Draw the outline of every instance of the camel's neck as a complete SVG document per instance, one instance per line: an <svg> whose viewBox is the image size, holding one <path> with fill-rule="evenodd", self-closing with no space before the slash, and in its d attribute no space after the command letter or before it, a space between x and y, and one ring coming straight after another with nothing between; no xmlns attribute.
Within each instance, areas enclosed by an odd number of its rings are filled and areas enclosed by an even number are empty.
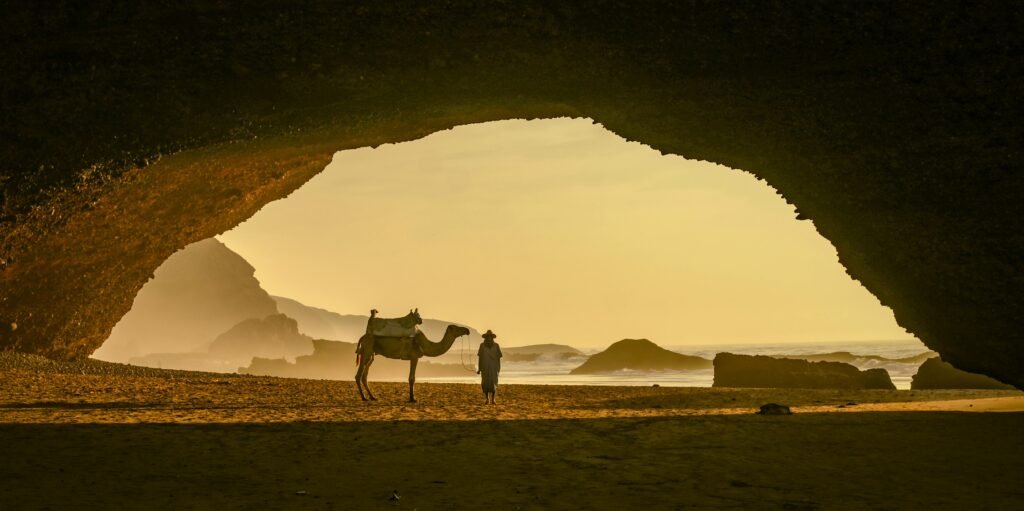
<svg viewBox="0 0 1024 511"><path fill-rule="evenodd" d="M453 330L450 329L446 331L444 336L440 342L434 343L421 334L420 333L421 339L420 346L425 356L436 357L444 354L449 350L458 336Z"/></svg>

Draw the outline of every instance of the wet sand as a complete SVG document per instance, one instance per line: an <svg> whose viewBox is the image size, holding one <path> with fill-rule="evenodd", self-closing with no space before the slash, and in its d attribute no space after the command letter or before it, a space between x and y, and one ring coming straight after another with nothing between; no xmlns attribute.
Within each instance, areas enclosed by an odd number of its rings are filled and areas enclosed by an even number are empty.
<svg viewBox="0 0 1024 511"><path fill-rule="evenodd" d="M406 384L373 384L380 401L360 402L353 383L167 372L125 376L73 370L55 371L0 369L0 438L4 462L0 467L0 509L697 509L1024 509L1024 393L1004 391L857 391L504 385L499 390L499 405L485 406L477 385L417 384L417 404L405 404ZM757 416L751 412L767 401L793 405L793 416ZM396 488L402 497L396 504L387 499Z"/></svg>

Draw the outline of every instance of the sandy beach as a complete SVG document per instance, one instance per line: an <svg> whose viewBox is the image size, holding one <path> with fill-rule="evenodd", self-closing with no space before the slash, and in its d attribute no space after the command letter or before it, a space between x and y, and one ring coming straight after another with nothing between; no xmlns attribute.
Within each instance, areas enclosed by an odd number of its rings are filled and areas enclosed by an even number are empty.
<svg viewBox="0 0 1024 511"><path fill-rule="evenodd" d="M8 367L0 371L0 429L5 461L0 470L0 509L412 509L1024 509L1020 477L1024 470L1024 393L1009 391L861 391L502 385L496 406L486 406L476 385L417 383L417 404L406 403L406 384L371 382L380 401L360 402L353 383L149 370L143 375L121 375L87 366L54 369ZM793 416L758 416L752 412L768 401L793 406ZM401 499L388 500L396 489Z"/></svg>

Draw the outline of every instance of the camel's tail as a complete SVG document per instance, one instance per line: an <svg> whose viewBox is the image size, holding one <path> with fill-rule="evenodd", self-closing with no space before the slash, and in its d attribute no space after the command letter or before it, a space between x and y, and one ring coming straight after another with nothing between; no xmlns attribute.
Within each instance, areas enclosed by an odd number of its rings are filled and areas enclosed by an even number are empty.
<svg viewBox="0 0 1024 511"><path fill-rule="evenodd" d="M361 353L357 353L356 360L356 362L355 362L357 366L361 363L361 359L362 357Z"/></svg>

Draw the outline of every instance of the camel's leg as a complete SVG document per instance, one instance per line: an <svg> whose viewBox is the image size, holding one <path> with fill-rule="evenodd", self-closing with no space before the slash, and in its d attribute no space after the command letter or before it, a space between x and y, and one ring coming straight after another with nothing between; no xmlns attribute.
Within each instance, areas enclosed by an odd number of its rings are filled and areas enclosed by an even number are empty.
<svg viewBox="0 0 1024 511"><path fill-rule="evenodd" d="M360 396L363 401L366 401L367 399L363 391L362 384L363 376L366 371L366 363L365 359L361 359L356 372L355 379Z"/></svg>
<svg viewBox="0 0 1024 511"><path fill-rule="evenodd" d="M358 352L357 359L358 366L355 378L358 390L362 399L366 402L368 394L369 400L377 400L367 384L367 380L369 369L374 357L374 336L367 334L360 338L357 344L357 348ZM364 387L366 390L366 396L363 391Z"/></svg>
<svg viewBox="0 0 1024 511"><path fill-rule="evenodd" d="M368 369L367 366L369 359L365 348L367 347L367 336L363 336L357 343L357 370L355 376L355 380L360 396L363 401L367 401L367 397L364 395L363 388L364 375Z"/></svg>
<svg viewBox="0 0 1024 511"><path fill-rule="evenodd" d="M418 362L418 358L410 358L409 388L409 402L414 403L416 402L414 395L414 391L415 375L416 369Z"/></svg>
<svg viewBox="0 0 1024 511"><path fill-rule="evenodd" d="M369 386L367 381L369 370L373 362L374 358L373 354L370 354L369 357L364 357L364 360L366 360L366 365L362 375L362 385L365 389L368 395L369 400L373 401L377 400Z"/></svg>

